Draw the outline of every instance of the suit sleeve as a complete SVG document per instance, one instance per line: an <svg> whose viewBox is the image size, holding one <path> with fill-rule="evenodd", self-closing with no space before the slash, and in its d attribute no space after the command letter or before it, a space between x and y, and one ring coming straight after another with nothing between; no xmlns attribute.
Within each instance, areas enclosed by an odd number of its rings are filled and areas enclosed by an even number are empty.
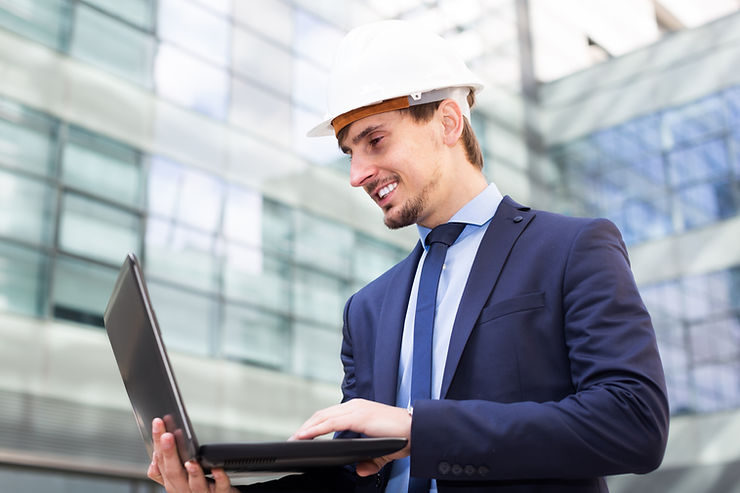
<svg viewBox="0 0 740 493"><path fill-rule="evenodd" d="M668 409L663 372L650 319L637 290L630 268L625 247L615 226L605 219L586 223L573 237L562 273L562 320L553 320L553 330L563 330L559 345L564 342L570 367L570 378L573 392L561 399L543 402L517 402L503 403L484 400L455 400L421 401L415 405L411 436L411 474L445 480L506 480L548 478L583 478L631 472L636 473L648 472L660 464L665 448L668 425ZM470 475L460 475L460 467L469 466Z"/></svg>

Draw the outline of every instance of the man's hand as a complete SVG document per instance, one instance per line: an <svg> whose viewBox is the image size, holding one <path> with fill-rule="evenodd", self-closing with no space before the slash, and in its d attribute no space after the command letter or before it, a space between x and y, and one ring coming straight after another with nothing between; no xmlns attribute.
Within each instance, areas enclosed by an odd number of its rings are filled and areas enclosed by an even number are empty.
<svg viewBox="0 0 740 493"><path fill-rule="evenodd" d="M400 408L361 399L354 399L347 402L318 411L297 430L291 438L295 440L311 439L328 433L348 430L363 434L369 437L399 437L406 438L410 441L403 449L393 454L358 463L357 468L358 475L365 476L377 473L384 465L393 460L407 456L410 452L411 417L407 410Z"/></svg>
<svg viewBox="0 0 740 493"><path fill-rule="evenodd" d="M239 493L237 489L232 487L228 477L222 469L213 469L212 473L216 482L208 482L200 465L193 461L188 461L183 465L177 452L174 435L165 431L164 422L159 418L154 418L152 425L152 432L154 451L153 457L147 473L148 477L163 486L168 493Z"/></svg>

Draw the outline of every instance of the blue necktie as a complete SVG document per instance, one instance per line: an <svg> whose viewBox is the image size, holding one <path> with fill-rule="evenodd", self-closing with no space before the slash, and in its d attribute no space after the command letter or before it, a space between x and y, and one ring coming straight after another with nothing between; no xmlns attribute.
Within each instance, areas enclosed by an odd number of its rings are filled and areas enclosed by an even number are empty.
<svg viewBox="0 0 740 493"><path fill-rule="evenodd" d="M433 337L437 290L441 273L448 247L454 243L466 225L462 223L445 223L434 228L426 237L425 244L429 247L422 268L418 292L414 326L411 388L410 393L410 402L412 407L417 400L431 398L431 384L433 349ZM409 493L428 493L430 486L430 479L409 477Z"/></svg>

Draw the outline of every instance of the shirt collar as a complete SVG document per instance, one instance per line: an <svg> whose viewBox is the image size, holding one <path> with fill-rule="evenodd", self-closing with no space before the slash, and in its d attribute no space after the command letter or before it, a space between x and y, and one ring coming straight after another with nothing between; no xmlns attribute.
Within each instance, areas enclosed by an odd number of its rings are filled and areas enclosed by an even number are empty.
<svg viewBox="0 0 740 493"><path fill-rule="evenodd" d="M493 182L480 193L466 204L456 213L450 218L449 222L459 222L478 227L482 226L490 221L503 198L502 194ZM417 224L418 231L423 246L426 237L431 229ZM467 226L461 237L465 236L470 228Z"/></svg>

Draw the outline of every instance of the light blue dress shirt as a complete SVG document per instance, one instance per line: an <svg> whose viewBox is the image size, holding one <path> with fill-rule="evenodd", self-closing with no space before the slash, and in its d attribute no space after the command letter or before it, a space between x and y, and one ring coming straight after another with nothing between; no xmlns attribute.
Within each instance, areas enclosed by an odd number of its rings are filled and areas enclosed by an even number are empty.
<svg viewBox="0 0 740 493"><path fill-rule="evenodd" d="M439 399L446 358L455 318L471 268L481 241L495 212L503 198L496 186L492 183L483 191L464 206L449 221L467 223L467 225L454 244L448 249L440 279L437 294L433 338L432 379L432 399ZM409 404L413 347L413 329L421 268L426 257L426 250L422 255L416 272L411 291L405 319L400 356L396 406L406 408ZM394 462L391 471L391 477L386 489L386 493L407 493L410 461L408 457ZM430 229L417 225L422 245ZM436 492L436 481L432 480L431 491Z"/></svg>

